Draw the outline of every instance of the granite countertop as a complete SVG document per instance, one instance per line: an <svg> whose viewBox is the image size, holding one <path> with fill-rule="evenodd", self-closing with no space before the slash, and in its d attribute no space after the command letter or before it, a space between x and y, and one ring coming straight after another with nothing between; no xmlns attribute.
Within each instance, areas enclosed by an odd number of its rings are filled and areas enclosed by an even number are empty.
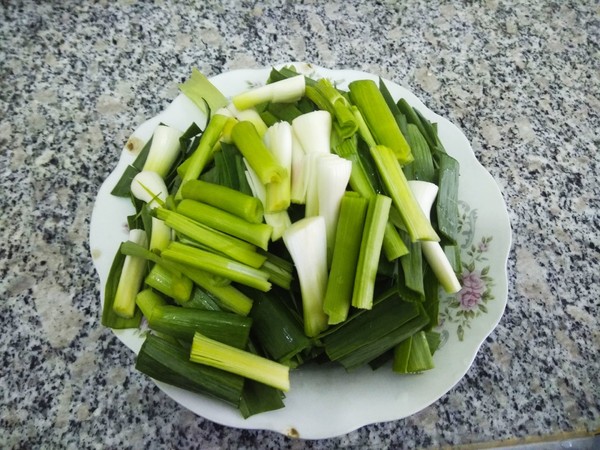
<svg viewBox="0 0 600 450"><path fill-rule="evenodd" d="M170 2L2 2L0 8L0 235L0 355L0 448L422 448L465 445L483 446L591 434L600 428L599 240L600 10L597 1L424 1L366 3L361 1L243 2L209 0L192 6ZM483 345L467 375L436 403L407 419L363 427L346 435L323 441L292 440L273 432L239 430L211 423L179 406L134 368L134 355L100 324L98 281L91 259L88 238L91 210L100 185L114 166L131 131L167 106L194 65L209 77L231 69L260 67L295 60L332 68L353 68L381 75L409 88L433 110L457 124L469 138L477 157L495 178L507 202L514 238L508 264L509 293L505 316Z"/></svg>

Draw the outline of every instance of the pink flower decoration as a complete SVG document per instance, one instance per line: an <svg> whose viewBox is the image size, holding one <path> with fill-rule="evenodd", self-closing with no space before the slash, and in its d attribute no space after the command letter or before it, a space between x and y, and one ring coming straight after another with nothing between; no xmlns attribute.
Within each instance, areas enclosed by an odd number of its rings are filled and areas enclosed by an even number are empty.
<svg viewBox="0 0 600 450"><path fill-rule="evenodd" d="M477 271L469 272L465 270L462 274L462 283L463 287L459 293L461 309L466 310L472 310L477 308L481 301L482 296L487 288L485 283L481 278L481 274Z"/></svg>

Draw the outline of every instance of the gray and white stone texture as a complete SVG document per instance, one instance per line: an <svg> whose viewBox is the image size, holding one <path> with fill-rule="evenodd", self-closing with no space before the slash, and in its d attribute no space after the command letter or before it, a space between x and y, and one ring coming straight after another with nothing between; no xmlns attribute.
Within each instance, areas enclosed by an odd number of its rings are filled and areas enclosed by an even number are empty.
<svg viewBox="0 0 600 450"><path fill-rule="evenodd" d="M600 7L597 1L488 0L474 1L254 1L43 1L1 1L0 6L0 448L141 448L381 449L477 446L589 434L600 428L600 328L599 324L600 196ZM459 125L470 141L478 159L494 177L506 200L513 231L513 244L508 263L509 293L505 314L480 351L465 377L437 402L407 419L366 426L341 437L317 441L294 440L273 432L241 430L215 424L189 412L162 393L151 380L134 369L134 356L100 321L99 282L92 263L88 241L91 211L100 185L115 166L124 143L135 128L164 109L177 94L177 86L195 66L209 77L236 68L256 68L289 61L303 61L334 69L357 69L383 76L412 90L429 108Z"/></svg>

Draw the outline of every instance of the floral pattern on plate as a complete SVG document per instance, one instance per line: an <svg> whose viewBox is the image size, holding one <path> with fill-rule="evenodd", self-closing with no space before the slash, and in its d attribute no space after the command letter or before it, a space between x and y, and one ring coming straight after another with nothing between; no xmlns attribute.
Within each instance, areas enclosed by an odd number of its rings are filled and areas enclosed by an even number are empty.
<svg viewBox="0 0 600 450"><path fill-rule="evenodd" d="M489 275L490 267L487 255L490 250L493 240L493 236L482 236L475 239L476 234L477 210L472 208L465 202L459 202L460 213L459 226L459 233L462 238L461 247L461 269L460 280L463 287L457 294L443 298L442 302L443 306L440 312L440 323L445 329L452 328L456 325L456 333L460 342L464 340L465 330L470 328L472 320L488 312L486 304L495 298L492 292L494 284L493 278Z"/></svg>

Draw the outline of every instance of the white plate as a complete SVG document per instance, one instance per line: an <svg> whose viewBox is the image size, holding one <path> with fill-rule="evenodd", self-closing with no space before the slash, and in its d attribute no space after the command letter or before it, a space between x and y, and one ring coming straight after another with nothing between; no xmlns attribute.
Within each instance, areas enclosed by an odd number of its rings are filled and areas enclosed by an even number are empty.
<svg viewBox="0 0 600 450"><path fill-rule="evenodd" d="M412 415L433 403L450 390L467 372L483 342L499 322L507 301L507 285L506 264L511 242L511 232L507 211L500 191L490 174L479 164L466 137L455 125L431 111L411 92L387 80L387 86L395 99L404 98L430 120L438 124L439 136L447 151L460 162L460 204L463 214L463 263L468 266L465 271L467 287L454 299L446 299L441 306L443 345L433 357L437 368L420 375L398 376L386 367L374 372L367 368L347 374L342 368L305 367L291 373L291 389L285 400L286 408L243 419L237 410L213 400L158 382L159 388L183 406L212 421L237 428L273 430L287 435L310 439L335 437L372 423L396 420ZM111 196L110 192L127 165L133 161L134 156L125 146L117 166L101 187L92 215L90 231L90 248L100 279L101 297L112 260L120 242L127 239L126 216L133 211L128 200ZM160 121L184 130L194 121L204 127L205 118L187 98L180 94L164 112L140 126L130 140L134 148L140 148ZM216 76L211 80L227 97L264 82L271 68L253 70L237 70ZM313 77L328 77L344 89L352 79L377 79L375 75L351 70L331 70L296 62L297 69ZM116 330L115 334L128 347L137 353L144 339L134 330Z"/></svg>

